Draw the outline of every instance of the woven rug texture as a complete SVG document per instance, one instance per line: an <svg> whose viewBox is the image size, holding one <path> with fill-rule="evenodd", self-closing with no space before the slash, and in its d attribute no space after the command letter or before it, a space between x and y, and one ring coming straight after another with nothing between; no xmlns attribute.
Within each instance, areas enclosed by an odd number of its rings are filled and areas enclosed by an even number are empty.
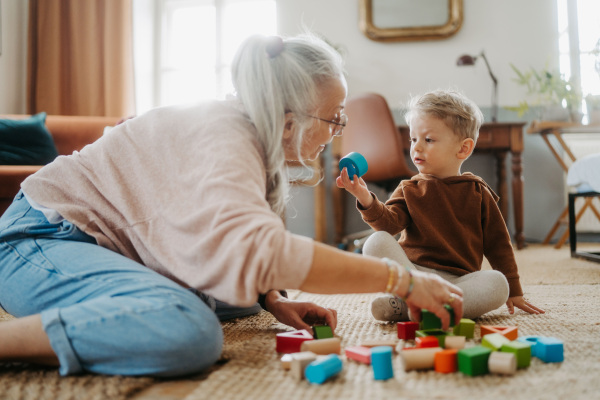
<svg viewBox="0 0 600 400"><path fill-rule="evenodd" d="M600 392L600 264L571 258L566 248L558 250L548 246L531 245L516 253L526 297L534 304L546 310L544 315L529 315L519 310L511 317L504 307L489 313L476 320L475 338L469 344L479 343L479 325L517 325L520 335L554 336L564 341L565 362L546 364L533 357L531 365L512 376L487 375L472 378L461 373L441 374L431 371L404 371L400 355L394 355L393 362L395 377L387 381L374 381L372 367L345 359L342 373L321 385L313 385L305 381L298 381L280 366L280 356L275 351L275 334L293 329L277 322L267 311L251 317L224 322L225 346L220 362L200 377L194 390L186 396L185 400L216 399L341 399L526 399L594 399ZM159 381L151 378L109 377L87 374L70 377L60 377L56 369L17 364L0 365L0 399L21 400L66 399L130 399ZM289 296L338 309L338 326L335 333L342 341L342 347L360 344L363 340L397 338L395 325L375 321L370 314L370 302L377 295L317 295L291 290ZM0 321L13 318L6 314L0 314Z"/></svg>

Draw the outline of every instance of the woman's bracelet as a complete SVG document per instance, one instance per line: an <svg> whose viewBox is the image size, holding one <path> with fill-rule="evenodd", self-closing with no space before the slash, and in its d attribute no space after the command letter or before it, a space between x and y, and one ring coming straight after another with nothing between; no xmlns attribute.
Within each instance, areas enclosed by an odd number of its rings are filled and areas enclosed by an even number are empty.
<svg viewBox="0 0 600 400"><path fill-rule="evenodd" d="M395 262L387 258L382 258L388 267L389 274L388 275L388 281L386 287L386 293L390 293L397 296L397 292L401 283L401 279L402 275L400 272L400 266ZM411 269L407 266L405 266L405 270L406 270L409 276L409 285L406 293L404 297L401 297L402 300L406 300L412 292L414 287L414 282L413 275Z"/></svg>

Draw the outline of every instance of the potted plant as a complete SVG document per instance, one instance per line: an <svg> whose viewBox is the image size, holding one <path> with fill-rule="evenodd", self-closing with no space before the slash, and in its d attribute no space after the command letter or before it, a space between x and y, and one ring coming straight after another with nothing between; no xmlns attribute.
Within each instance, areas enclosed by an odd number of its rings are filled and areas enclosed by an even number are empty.
<svg viewBox="0 0 600 400"><path fill-rule="evenodd" d="M526 87L527 91L527 99L520 102L518 106L514 107L507 107L508 110L516 111L520 117L527 111L534 106L539 107L540 111L538 118L544 120L570 119L573 122L581 122L582 114L580 110L582 99L577 87L569 80L565 79L564 75L556 72L552 72L547 69L536 70L532 68L522 71L514 65L510 64L517 77L513 80L520 85Z"/></svg>

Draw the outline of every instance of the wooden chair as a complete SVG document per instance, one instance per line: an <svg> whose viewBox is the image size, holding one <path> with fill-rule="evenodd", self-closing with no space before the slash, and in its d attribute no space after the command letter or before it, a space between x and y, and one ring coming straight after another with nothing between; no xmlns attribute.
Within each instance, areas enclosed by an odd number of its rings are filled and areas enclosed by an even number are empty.
<svg viewBox="0 0 600 400"><path fill-rule="evenodd" d="M357 152L362 154L368 162L368 171L362 178L369 184L374 184L384 189L387 193L391 193L397 186L401 180L410 178L417 173L411 169L404 152L403 139L397 127L385 98L378 94L370 93L351 97L347 100L345 111L348 117L348 123L341 137L335 139L332 143L332 174L334 181L339 174L339 162L342 157L351 152ZM368 235L369 231L365 231L345 238L345 218L346 214L345 199L346 191L337 187L334 182L332 195L335 224L335 243L342 246L351 237Z"/></svg>

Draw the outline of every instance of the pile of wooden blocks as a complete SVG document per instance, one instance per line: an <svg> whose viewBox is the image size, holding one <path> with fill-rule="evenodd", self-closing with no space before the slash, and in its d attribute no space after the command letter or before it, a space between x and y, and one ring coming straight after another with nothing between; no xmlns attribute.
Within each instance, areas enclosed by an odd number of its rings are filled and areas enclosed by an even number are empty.
<svg viewBox="0 0 600 400"><path fill-rule="evenodd" d="M439 318L427 310L422 310L421 322L397 322L398 338L403 341L366 341L358 345L345 348L344 353L347 359L372 365L375 380L386 380L393 377L392 358L394 353L399 352L406 371L432 369L441 373L450 373L459 371L466 375L475 376L489 373L511 375L519 369L528 367L533 356L547 363L564 361L563 342L557 338L536 336L518 336L518 328L514 326L480 326L481 343L474 343L475 322L469 319L462 319L455 325L453 308L447 307L451 317L451 329L447 331L442 330ZM335 337L328 326L315 326L312 333L304 330L277 334L276 351L285 355L280 359L285 370L289 370L299 380L306 378L310 383L321 384L340 373L343 367L341 340Z"/></svg>

